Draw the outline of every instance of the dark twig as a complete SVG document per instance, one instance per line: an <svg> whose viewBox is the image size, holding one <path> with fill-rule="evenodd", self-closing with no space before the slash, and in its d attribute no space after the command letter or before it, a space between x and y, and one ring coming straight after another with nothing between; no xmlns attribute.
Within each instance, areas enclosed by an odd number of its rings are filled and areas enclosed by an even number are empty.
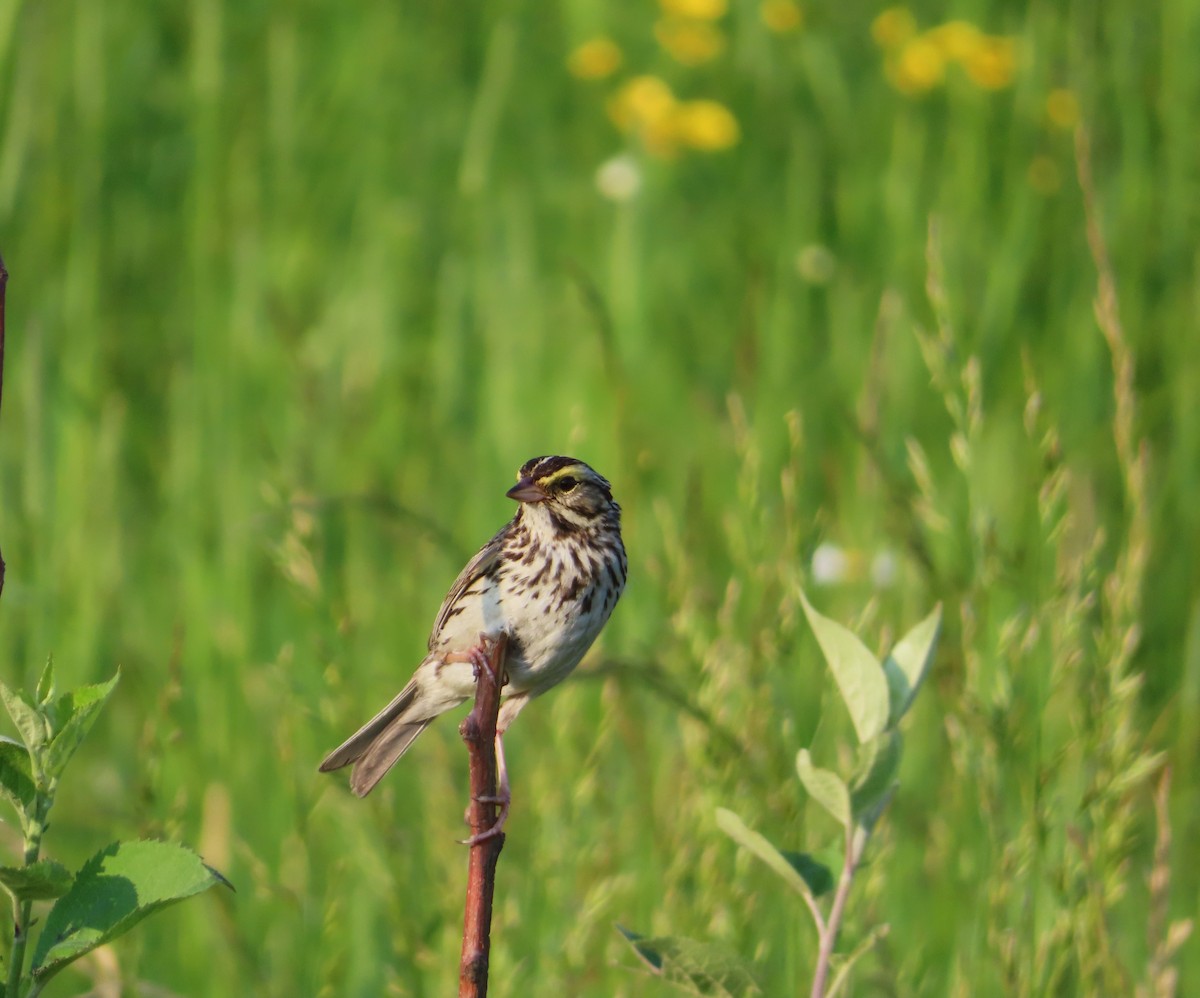
<svg viewBox="0 0 1200 998"><path fill-rule="evenodd" d="M475 705L460 727L460 733L467 745L470 759L470 793L469 823L474 841L470 849L458 998L486 998L495 871L505 837L502 832L480 839L481 835L493 828L497 820L497 761L495 746L497 722L504 672L503 668L507 639L502 635L489 646L484 645L488 668L478 670Z"/></svg>
<svg viewBox="0 0 1200 998"><path fill-rule="evenodd" d="M0 403L2 403L3 387L4 354L5 336L5 301L8 273L4 265L3 258L0 256ZM5 573L5 563L0 552L0 594L3 590Z"/></svg>

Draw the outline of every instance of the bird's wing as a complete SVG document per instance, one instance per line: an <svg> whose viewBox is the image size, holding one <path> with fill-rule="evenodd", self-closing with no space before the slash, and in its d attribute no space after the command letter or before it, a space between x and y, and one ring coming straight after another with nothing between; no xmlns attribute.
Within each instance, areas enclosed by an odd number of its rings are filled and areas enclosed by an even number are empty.
<svg viewBox="0 0 1200 998"><path fill-rule="evenodd" d="M452 609L458 600L474 581L490 573L499 559L505 540L512 529L514 521L510 521L477 553L461 572L454 582L442 603L432 629L428 647L432 651L439 635Z"/></svg>

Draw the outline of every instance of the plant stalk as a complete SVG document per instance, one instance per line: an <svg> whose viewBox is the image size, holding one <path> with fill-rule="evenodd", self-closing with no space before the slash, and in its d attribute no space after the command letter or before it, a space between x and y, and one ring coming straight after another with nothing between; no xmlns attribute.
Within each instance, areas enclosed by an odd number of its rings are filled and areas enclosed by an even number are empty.
<svg viewBox="0 0 1200 998"><path fill-rule="evenodd" d="M846 831L846 848L845 859L828 918L820 932L818 958L811 993L812 998L825 998L833 954L855 871L865 848L868 833L860 827L852 824Z"/></svg>
<svg viewBox="0 0 1200 998"><path fill-rule="evenodd" d="M3 391L4 356L5 336L5 303L8 274L1 256L0 259L0 403L2 403ZM0 552L0 595L3 591L5 574L5 563Z"/></svg>
<svg viewBox="0 0 1200 998"><path fill-rule="evenodd" d="M28 899L20 902L14 897L13 904L14 933L12 949L10 954L7 981L5 991L6 998L20 998L25 954L28 942L33 902ZM28 829L24 844L23 863L27 867L38 861L41 841L46 825L46 821L53 797L39 791L36 799L34 820Z"/></svg>
<svg viewBox="0 0 1200 998"><path fill-rule="evenodd" d="M484 646L489 666L476 677L476 698L474 707L459 730L467 745L470 759L470 825L473 836L479 836L493 827L497 819L497 776L496 733L507 640L503 634L490 647ZM486 998L487 993L495 871L505 836L501 833L471 843L460 968L459 998Z"/></svg>

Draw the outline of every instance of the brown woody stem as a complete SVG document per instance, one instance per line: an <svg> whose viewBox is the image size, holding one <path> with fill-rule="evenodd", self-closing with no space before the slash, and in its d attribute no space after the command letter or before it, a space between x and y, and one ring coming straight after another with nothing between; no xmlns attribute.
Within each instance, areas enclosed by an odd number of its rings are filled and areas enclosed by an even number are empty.
<svg viewBox="0 0 1200 998"><path fill-rule="evenodd" d="M497 640L483 644L490 675L481 670L477 678L475 705L459 729L469 751L471 800L469 822L473 838L492 828L497 820L497 765L495 742L507 636L501 635ZM458 998L485 998L487 991L495 871L505 837L502 832L472 843L470 850Z"/></svg>

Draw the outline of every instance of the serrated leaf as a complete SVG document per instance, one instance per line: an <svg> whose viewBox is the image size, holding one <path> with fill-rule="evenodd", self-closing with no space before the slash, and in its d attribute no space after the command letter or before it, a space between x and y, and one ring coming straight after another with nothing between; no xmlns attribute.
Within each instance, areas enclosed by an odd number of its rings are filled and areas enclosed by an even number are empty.
<svg viewBox="0 0 1200 998"><path fill-rule="evenodd" d="M0 883L16 900L48 900L60 897L69 889L73 877L64 865L51 860L40 860L32 864L22 867L0 867Z"/></svg>
<svg viewBox="0 0 1200 998"><path fill-rule="evenodd" d="M77 874L69 891L54 904L47 917L33 958L32 973L36 979L46 979L77 958L119 936L156 911L226 881L218 873L205 865L197 854L178 844L154 841L116 842L92 857Z"/></svg>
<svg viewBox="0 0 1200 998"><path fill-rule="evenodd" d="M722 944L696 941L685 937L668 936L648 938L617 925L617 929L628 942L650 971L681 990L694 995L734 998L761 994L762 990L745 962L738 954Z"/></svg>
<svg viewBox="0 0 1200 998"><path fill-rule="evenodd" d="M46 768L48 776L53 779L59 776L87 733L118 682L120 675L119 670L108 682L83 686L65 693L56 699L51 709L56 732L46 754Z"/></svg>
<svg viewBox="0 0 1200 998"><path fill-rule="evenodd" d="M851 810L856 820L868 812L891 787L900 762L902 742L898 731L890 729L860 747L855 775L851 782Z"/></svg>
<svg viewBox="0 0 1200 998"><path fill-rule="evenodd" d="M718 827L739 845L757 857L794 890L802 896L814 897L818 892L813 891L808 880L795 865L766 838L746 825L739 815L725 808L716 808L716 820Z"/></svg>
<svg viewBox="0 0 1200 998"><path fill-rule="evenodd" d="M888 682L879 662L856 635L840 624L818 613L801 591L800 598L807 617L849 712L860 742L866 742L883 731L888 722L889 710Z"/></svg>
<svg viewBox="0 0 1200 998"><path fill-rule="evenodd" d="M36 700L38 705L44 705L48 703L54 698L55 692L53 665L53 657L49 655L36 688Z"/></svg>
<svg viewBox="0 0 1200 998"><path fill-rule="evenodd" d="M843 826L849 827L852 817L850 793L844 781L833 771L817 768L812 764L811 757L807 749L800 749L797 758L797 772L806 790L819 803Z"/></svg>
<svg viewBox="0 0 1200 998"><path fill-rule="evenodd" d="M942 616L942 607L940 602L931 613L902 637L886 658L883 665L889 692L889 725L895 725L910 707L923 681L934 654L939 636Z"/></svg>
<svg viewBox="0 0 1200 998"><path fill-rule="evenodd" d="M23 825L31 814L36 792L29 753L22 744L12 739L0 736L0 794L11 803L21 817Z"/></svg>
<svg viewBox="0 0 1200 998"><path fill-rule="evenodd" d="M833 873L829 867L810 854L782 849L782 854L806 882L814 897L819 897L831 890L834 883Z"/></svg>
<svg viewBox="0 0 1200 998"><path fill-rule="evenodd" d="M49 734L48 726L43 716L23 691L10 689L6 684L0 681L0 696L24 743L31 753L37 752L47 741Z"/></svg>

